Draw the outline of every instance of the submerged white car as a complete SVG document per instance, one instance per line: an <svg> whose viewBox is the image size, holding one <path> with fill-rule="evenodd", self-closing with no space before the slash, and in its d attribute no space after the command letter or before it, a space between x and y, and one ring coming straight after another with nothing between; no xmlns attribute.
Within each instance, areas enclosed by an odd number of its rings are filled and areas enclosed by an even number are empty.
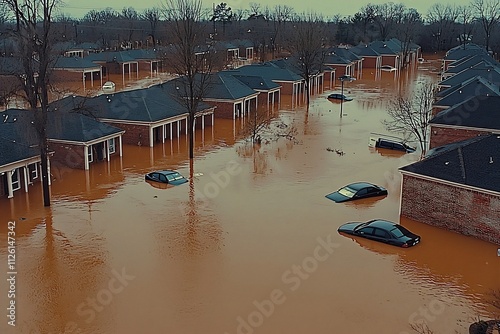
<svg viewBox="0 0 500 334"><path fill-rule="evenodd" d="M116 87L114 82L111 81L105 82L101 89L105 92L114 92Z"/></svg>

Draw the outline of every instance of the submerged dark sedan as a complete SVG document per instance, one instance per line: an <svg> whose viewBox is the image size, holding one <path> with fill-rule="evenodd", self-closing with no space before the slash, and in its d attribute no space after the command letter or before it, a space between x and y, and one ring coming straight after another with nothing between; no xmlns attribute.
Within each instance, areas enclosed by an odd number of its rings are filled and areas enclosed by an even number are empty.
<svg viewBox="0 0 500 334"><path fill-rule="evenodd" d="M147 181L151 181L169 184L174 185L179 185L188 182L186 178L176 171L170 170L164 170L160 171L157 171L149 173L145 175L145 180Z"/></svg>
<svg viewBox="0 0 500 334"><path fill-rule="evenodd" d="M411 232L401 225L389 221L378 219L377 219L366 222L352 222L344 224L338 228L338 232L361 237L405 248L413 246L419 243L421 238L417 235Z"/></svg>
<svg viewBox="0 0 500 334"><path fill-rule="evenodd" d="M354 99L350 97L348 97L345 95L337 93L333 93L333 94L328 95L328 99L333 99L347 101L351 101Z"/></svg>
<svg viewBox="0 0 500 334"><path fill-rule="evenodd" d="M387 190L380 186L365 182L357 182L345 186L341 188L337 191L327 195L325 197L338 203L340 202L376 196L383 196L388 194Z"/></svg>

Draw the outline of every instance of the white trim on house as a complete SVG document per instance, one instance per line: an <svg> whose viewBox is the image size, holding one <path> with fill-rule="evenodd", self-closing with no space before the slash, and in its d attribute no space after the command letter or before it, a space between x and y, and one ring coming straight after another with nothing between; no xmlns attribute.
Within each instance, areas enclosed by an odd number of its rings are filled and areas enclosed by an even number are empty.
<svg viewBox="0 0 500 334"><path fill-rule="evenodd" d="M452 129L469 130L483 132L489 132L497 134L500 134L500 129L479 128L456 125L452 125L437 123L430 123L429 125L432 127L436 127L443 128Z"/></svg>

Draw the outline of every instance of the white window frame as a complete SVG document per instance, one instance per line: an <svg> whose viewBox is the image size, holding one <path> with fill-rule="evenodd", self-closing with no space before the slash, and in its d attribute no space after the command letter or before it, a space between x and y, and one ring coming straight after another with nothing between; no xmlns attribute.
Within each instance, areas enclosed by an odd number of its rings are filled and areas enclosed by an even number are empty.
<svg viewBox="0 0 500 334"><path fill-rule="evenodd" d="M110 138L112 139L108 139L108 142L109 154L112 154L116 152L116 149L115 138Z"/></svg>
<svg viewBox="0 0 500 334"><path fill-rule="evenodd" d="M12 187L13 191L19 190L21 187L20 180L19 169L17 168L12 171L11 179L12 183ZM14 178L15 176L17 180L14 180Z"/></svg>
<svg viewBox="0 0 500 334"><path fill-rule="evenodd" d="M32 180L34 180L38 178L38 168L37 163L33 163L28 165L28 170L30 171L31 179ZM33 166L33 168L31 171L30 166Z"/></svg>
<svg viewBox="0 0 500 334"><path fill-rule="evenodd" d="M88 147L88 161L89 163L93 162L93 146L91 145L89 146Z"/></svg>

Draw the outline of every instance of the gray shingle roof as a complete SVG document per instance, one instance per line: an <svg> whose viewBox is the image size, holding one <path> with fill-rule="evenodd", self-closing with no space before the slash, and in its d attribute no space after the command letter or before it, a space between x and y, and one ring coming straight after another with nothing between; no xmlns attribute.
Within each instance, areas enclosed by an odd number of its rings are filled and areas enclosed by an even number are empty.
<svg viewBox="0 0 500 334"><path fill-rule="evenodd" d="M210 99L235 100L243 98L248 97L255 94L256 92L248 86L239 80L234 77L228 72L220 72L212 74L210 85L207 91L207 94L205 98Z"/></svg>
<svg viewBox="0 0 500 334"><path fill-rule="evenodd" d="M484 66L483 67L490 65L499 66L498 62L490 56L485 54L480 54L478 55L474 55L462 58L463 59L451 63L445 73L450 74L455 74L460 72L468 68Z"/></svg>
<svg viewBox="0 0 500 334"><path fill-rule="evenodd" d="M485 48L476 44L470 43L464 46L462 45L457 46L447 51L446 56L445 54L444 60L448 61L455 60L459 60L465 57L473 55L482 54L486 54L487 56L487 52Z"/></svg>
<svg viewBox="0 0 500 334"><path fill-rule="evenodd" d="M243 75L262 76L263 78L277 82L295 82L303 80L299 75L288 69L283 69L276 65L270 62L267 62L262 64L255 64L243 66L238 68L237 71Z"/></svg>
<svg viewBox="0 0 500 334"><path fill-rule="evenodd" d="M500 96L475 96L466 100L459 104L453 106L438 113L430 122L430 124L435 124L448 125L460 127L467 127L500 130Z"/></svg>
<svg viewBox="0 0 500 334"><path fill-rule="evenodd" d="M244 84L253 89L254 90L259 90L266 91L278 88L281 86L277 84L260 76L252 76L248 75L248 76L236 74L233 74L233 76Z"/></svg>
<svg viewBox="0 0 500 334"><path fill-rule="evenodd" d="M464 141L462 145L458 145L450 150L445 150L419 162L400 168L402 172L409 172L442 180L492 191L500 192L500 136L496 135L479 136L473 140Z"/></svg>
<svg viewBox="0 0 500 334"><path fill-rule="evenodd" d="M375 57L380 56L380 54L374 50L371 46L364 44L360 45L359 45L350 49L352 52L361 57Z"/></svg>
<svg viewBox="0 0 500 334"><path fill-rule="evenodd" d="M382 41L374 41L369 44L371 48L381 55L397 55L398 53L399 48L395 48L397 47L392 42Z"/></svg>
<svg viewBox="0 0 500 334"><path fill-rule="evenodd" d="M493 66L486 66L488 67L478 68L474 67L472 68L466 69L459 73L439 83L439 86L446 87L452 87L460 84L471 78L478 76L483 77L490 82L496 85L500 85L500 68Z"/></svg>
<svg viewBox="0 0 500 334"><path fill-rule="evenodd" d="M441 92L440 92L439 96L444 96L433 105L437 106L452 106L456 104L460 103L472 97L480 95L489 96L500 96L499 86L492 84L482 77L478 76L470 79L461 84L449 88Z"/></svg>
<svg viewBox="0 0 500 334"><path fill-rule="evenodd" d="M58 57L54 65L53 66L54 69L92 69L90 68L100 69L100 65L97 64L91 61L86 57L85 58L77 57Z"/></svg>

